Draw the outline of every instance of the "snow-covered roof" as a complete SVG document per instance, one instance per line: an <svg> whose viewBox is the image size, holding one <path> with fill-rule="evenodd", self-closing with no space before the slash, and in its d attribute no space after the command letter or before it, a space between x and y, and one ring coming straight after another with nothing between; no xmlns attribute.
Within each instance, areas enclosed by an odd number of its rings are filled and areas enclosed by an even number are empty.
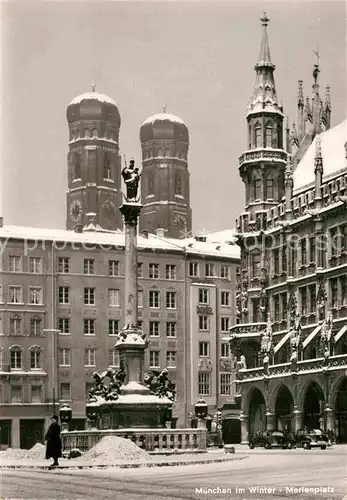
<svg viewBox="0 0 347 500"><path fill-rule="evenodd" d="M347 167L345 155L345 144L347 140L347 119L338 125L320 134L321 147L323 162L323 179L327 178ZM314 160L316 152L317 135L309 147L294 172L294 187L295 191L299 190L315 181L314 166Z"/></svg>
<svg viewBox="0 0 347 500"><path fill-rule="evenodd" d="M178 123L186 126L186 125L182 119L172 114L166 113L159 113L148 118L143 122L141 126L142 126L146 124L153 124L157 121L170 121L174 123Z"/></svg>
<svg viewBox="0 0 347 500"><path fill-rule="evenodd" d="M84 245L98 245L106 247L125 246L125 234L121 231L85 231L80 233L63 229L37 228L24 226L4 225L0 230L0 238L9 239L17 239L30 241L34 240L38 242L48 241L59 242L58 248L60 248L62 242L79 244ZM207 238L206 242L198 241L194 238L176 239L161 237L149 233L147 237L138 234L137 241L137 246L139 250L157 250L187 253L187 254L236 259L240 259L240 251L237 245L233 244L211 241Z"/></svg>
<svg viewBox="0 0 347 500"><path fill-rule="evenodd" d="M116 106L116 104L114 100L105 94L103 94L96 92L88 92L77 96L73 99L71 101L69 105L69 106L75 104L79 104L84 100L97 100L101 102L111 104L115 106Z"/></svg>

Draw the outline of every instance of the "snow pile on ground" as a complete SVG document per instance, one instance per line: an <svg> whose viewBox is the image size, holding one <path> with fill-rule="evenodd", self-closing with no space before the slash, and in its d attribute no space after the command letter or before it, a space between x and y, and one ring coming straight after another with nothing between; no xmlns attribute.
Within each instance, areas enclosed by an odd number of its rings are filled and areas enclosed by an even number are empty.
<svg viewBox="0 0 347 500"><path fill-rule="evenodd" d="M37 443L29 450L21 449L9 448L3 451L0 451L0 460L39 460L45 458L45 446L41 443Z"/></svg>
<svg viewBox="0 0 347 500"><path fill-rule="evenodd" d="M115 436L104 436L95 446L85 453L82 457L74 459L74 463L81 461L91 463L98 463L104 465L122 461L147 461L151 460L151 456L146 451L141 449L134 443L131 440Z"/></svg>

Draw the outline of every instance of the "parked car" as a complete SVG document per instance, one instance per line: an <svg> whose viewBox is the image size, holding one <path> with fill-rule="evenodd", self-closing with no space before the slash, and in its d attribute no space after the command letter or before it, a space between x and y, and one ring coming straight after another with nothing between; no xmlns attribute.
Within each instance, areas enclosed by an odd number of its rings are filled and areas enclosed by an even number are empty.
<svg viewBox="0 0 347 500"><path fill-rule="evenodd" d="M267 449L273 448L277 448L288 449L296 447L296 441L290 435L278 430L274 430L270 431L258 431L253 439L251 439L248 446L252 449L256 447L263 447Z"/></svg>
<svg viewBox="0 0 347 500"><path fill-rule="evenodd" d="M328 436L324 432L319 429L312 429L308 430L302 429L297 432L296 437L297 446L301 446L305 449L310 449L316 447L323 449L325 449L329 446L331 446L331 442Z"/></svg>

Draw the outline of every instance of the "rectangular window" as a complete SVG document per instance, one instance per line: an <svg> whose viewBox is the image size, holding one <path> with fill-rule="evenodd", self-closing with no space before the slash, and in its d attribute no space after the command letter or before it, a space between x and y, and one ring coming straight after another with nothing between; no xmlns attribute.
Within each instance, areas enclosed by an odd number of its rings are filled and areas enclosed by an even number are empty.
<svg viewBox="0 0 347 500"><path fill-rule="evenodd" d="M266 146L267 148L271 148L273 147L272 144L273 131L272 127L267 127L266 126L265 131ZM269 180L266 181L269 182ZM270 197L273 198L273 196Z"/></svg>
<svg viewBox="0 0 347 500"><path fill-rule="evenodd" d="M196 262L189 262L189 276L192 277L198 277L198 263Z"/></svg>
<svg viewBox="0 0 347 500"><path fill-rule="evenodd" d="M119 320L111 319L109 319L108 322L108 329L109 335L117 335L119 332Z"/></svg>
<svg viewBox="0 0 347 500"><path fill-rule="evenodd" d="M199 396L206 396L211 394L211 380L210 373L202 372L201 371L198 375L198 392Z"/></svg>
<svg viewBox="0 0 347 500"><path fill-rule="evenodd" d="M307 265L307 245L306 238L305 238L301 240L301 265Z"/></svg>
<svg viewBox="0 0 347 500"><path fill-rule="evenodd" d="M152 308L159 308L160 306L160 292L158 291L150 290L149 295L149 307Z"/></svg>
<svg viewBox="0 0 347 500"><path fill-rule="evenodd" d="M279 266L279 250L277 247L273 252L274 271L274 275L278 275L280 271Z"/></svg>
<svg viewBox="0 0 347 500"><path fill-rule="evenodd" d="M219 345L221 345L221 357L224 358L229 358L230 355L229 344L225 342L223 342Z"/></svg>
<svg viewBox="0 0 347 500"><path fill-rule="evenodd" d="M176 368L177 366L177 355L176 351L167 351L166 355L166 359L167 367L172 368Z"/></svg>
<svg viewBox="0 0 347 500"><path fill-rule="evenodd" d="M167 322L166 325L166 336L169 337L176 337L177 335L177 327L176 322Z"/></svg>
<svg viewBox="0 0 347 500"><path fill-rule="evenodd" d="M199 315L199 330L202 331L209 331L209 317L205 315Z"/></svg>
<svg viewBox="0 0 347 500"><path fill-rule="evenodd" d="M150 368L159 368L160 366L159 358L160 352L158 351L151 350L149 354L150 354Z"/></svg>
<svg viewBox="0 0 347 500"><path fill-rule="evenodd" d="M115 349L110 349L109 352L109 358L108 362L110 367L115 368L120 366L120 362L119 351Z"/></svg>
<svg viewBox="0 0 347 500"><path fill-rule="evenodd" d="M230 292L222 291L221 294L221 306L230 306Z"/></svg>
<svg viewBox="0 0 347 500"><path fill-rule="evenodd" d="M220 376L220 394L226 396L230 396L231 394L231 374L229 373L221 373Z"/></svg>
<svg viewBox="0 0 347 500"><path fill-rule="evenodd" d="M30 304L41 305L43 304L43 297L42 288L34 287L30 287L29 290L29 302Z"/></svg>
<svg viewBox="0 0 347 500"><path fill-rule="evenodd" d="M41 363L41 350L38 348L32 348L30 352L30 369L33 370L38 370L42 368Z"/></svg>
<svg viewBox="0 0 347 500"><path fill-rule="evenodd" d="M281 308L282 320L286 320L287 318L287 293L283 293L280 295L281 299Z"/></svg>
<svg viewBox="0 0 347 500"><path fill-rule="evenodd" d="M59 303L62 304L69 304L69 294L70 288L67 286L59 286Z"/></svg>
<svg viewBox="0 0 347 500"><path fill-rule="evenodd" d="M221 278L225 278L229 279L230 273L230 269L228 265L221 265L220 272L221 270L220 276Z"/></svg>
<svg viewBox="0 0 347 500"><path fill-rule="evenodd" d="M143 290L138 290L138 308L143 308Z"/></svg>
<svg viewBox="0 0 347 500"><path fill-rule="evenodd" d="M175 280L176 278L176 265L168 264L166 266L166 279L171 280Z"/></svg>
<svg viewBox="0 0 347 500"><path fill-rule="evenodd" d="M347 278L346 276L342 276L340 277L341 295L341 305L346 305L347 303Z"/></svg>
<svg viewBox="0 0 347 500"><path fill-rule="evenodd" d="M71 399L71 387L70 383L67 383L63 382L65 383L60 383L60 400L63 401L70 401Z"/></svg>
<svg viewBox="0 0 347 500"><path fill-rule="evenodd" d="M10 334L13 335L20 335L21 333L22 319L17 317L13 317L15 318L10 318Z"/></svg>
<svg viewBox="0 0 347 500"><path fill-rule="evenodd" d="M42 386L40 385L32 385L31 388L31 403L42 403Z"/></svg>
<svg viewBox="0 0 347 500"><path fill-rule="evenodd" d="M337 278L335 278L330 280L331 301L331 307L334 308L338 307L338 282Z"/></svg>
<svg viewBox="0 0 347 500"><path fill-rule="evenodd" d="M229 330L230 318L228 317L221 317L221 331L224 332L228 332Z"/></svg>
<svg viewBox="0 0 347 500"><path fill-rule="evenodd" d="M59 349L59 366L65 367L70 366L71 366L71 350L67 348L63 348Z"/></svg>
<svg viewBox="0 0 347 500"><path fill-rule="evenodd" d="M20 286L10 286L9 289L9 302L14 304L18 304L23 302L22 291L22 287Z"/></svg>
<svg viewBox="0 0 347 500"><path fill-rule="evenodd" d="M59 329L61 334L70 334L70 318L59 318Z"/></svg>
<svg viewBox="0 0 347 500"><path fill-rule="evenodd" d="M94 259L84 259L84 267L83 265L84 274L94 274Z"/></svg>
<svg viewBox="0 0 347 500"><path fill-rule="evenodd" d="M252 277L258 277L260 276L261 258L260 253L254 253L252 254L251 255L251 264L252 270L251 268L252 273Z"/></svg>
<svg viewBox="0 0 347 500"><path fill-rule="evenodd" d="M88 288L84 288L84 304L87 305L95 305L95 288L91 288L87 287Z"/></svg>
<svg viewBox="0 0 347 500"><path fill-rule="evenodd" d="M159 264L151 263L149 265L149 278L156 279L160 278L159 277Z"/></svg>
<svg viewBox="0 0 347 500"><path fill-rule="evenodd" d="M174 292L168 291L170 292L166 292L166 308L169 309L176 309L177 305L176 300L176 292Z"/></svg>
<svg viewBox="0 0 347 500"><path fill-rule="evenodd" d="M119 307L120 305L120 297L119 290L117 289L108 289L108 299L109 307Z"/></svg>
<svg viewBox="0 0 347 500"><path fill-rule="evenodd" d="M41 335L42 327L42 323L41 318L35 317L36 318L31 318L30 323L30 331L32 336L39 336Z"/></svg>
<svg viewBox="0 0 347 500"><path fill-rule="evenodd" d="M19 348L12 348L10 354L10 365L12 370L21 370L23 367L23 357L22 350Z"/></svg>
<svg viewBox="0 0 347 500"><path fill-rule="evenodd" d="M273 298L274 312L274 318L276 322L280 321L280 302L279 295L275 295Z"/></svg>
<svg viewBox="0 0 347 500"><path fill-rule="evenodd" d="M286 247L282 247L282 252L281 250L282 256L282 272L287 272L287 249Z"/></svg>
<svg viewBox="0 0 347 500"><path fill-rule="evenodd" d="M155 337L159 337L160 333L160 322L156 321L150 321L149 324L149 328L150 336Z"/></svg>
<svg viewBox="0 0 347 500"><path fill-rule="evenodd" d="M142 277L143 275L143 263L139 262L137 264L137 275L138 277Z"/></svg>
<svg viewBox="0 0 347 500"><path fill-rule="evenodd" d="M309 287L309 293L310 309L310 313L316 313L316 285L312 285L310 286Z"/></svg>
<svg viewBox="0 0 347 500"><path fill-rule="evenodd" d="M312 237L311 237L309 241L310 241L310 247L309 254L310 252L309 260L310 258L310 263L315 263L316 261L316 237L314 236Z"/></svg>
<svg viewBox="0 0 347 500"><path fill-rule="evenodd" d="M61 273L69 273L70 271L70 258L66 257L59 257L58 260L58 272Z"/></svg>
<svg viewBox="0 0 347 500"><path fill-rule="evenodd" d="M302 315L307 315L308 311L307 302L307 288L305 287L299 288L300 292L301 312Z"/></svg>
<svg viewBox="0 0 347 500"><path fill-rule="evenodd" d="M95 320L93 319L84 319L84 335L95 335Z"/></svg>
<svg viewBox="0 0 347 500"><path fill-rule="evenodd" d="M88 349L85 349L84 360L84 366L87 367L95 367L96 365L96 356L95 349L90 348L86 348Z"/></svg>
<svg viewBox="0 0 347 500"><path fill-rule="evenodd" d="M17 256L11 255L9 257L9 272L21 272L22 270L22 261L21 256Z"/></svg>
<svg viewBox="0 0 347 500"><path fill-rule="evenodd" d="M29 260L29 272L37 274L42 273L42 261L41 257L30 257Z"/></svg>
<svg viewBox="0 0 347 500"><path fill-rule="evenodd" d="M214 272L214 265L212 264L205 264L205 277L214 277L215 273Z"/></svg>
<svg viewBox="0 0 347 500"><path fill-rule="evenodd" d="M199 304L209 304L209 290L207 289L199 289Z"/></svg>
<svg viewBox="0 0 347 500"><path fill-rule="evenodd" d="M23 402L22 401L22 386L16 385L11 385L11 403L15 403L14 404Z"/></svg>
<svg viewBox="0 0 347 500"><path fill-rule="evenodd" d="M108 265L108 275L111 276L119 276L120 267L119 265L119 261L111 260L109 260Z"/></svg>
<svg viewBox="0 0 347 500"><path fill-rule="evenodd" d="M210 355L210 343L205 341L201 341L200 343L199 341L199 357L209 357Z"/></svg>

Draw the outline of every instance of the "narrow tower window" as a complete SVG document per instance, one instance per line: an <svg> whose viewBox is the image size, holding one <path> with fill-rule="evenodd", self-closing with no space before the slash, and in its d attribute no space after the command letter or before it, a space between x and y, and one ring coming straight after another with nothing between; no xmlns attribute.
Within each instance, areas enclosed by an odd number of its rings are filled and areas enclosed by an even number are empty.
<svg viewBox="0 0 347 500"><path fill-rule="evenodd" d="M274 181L272 177L268 177L266 181L266 197L268 200L271 199L273 200L274 198Z"/></svg>
<svg viewBox="0 0 347 500"><path fill-rule="evenodd" d="M269 148L273 147L273 131L272 127L268 126L266 128L266 147L270 147Z"/></svg>
<svg viewBox="0 0 347 500"><path fill-rule="evenodd" d="M262 186L262 183L260 178L255 178L254 181L254 199L256 200L260 200L262 196L261 190Z"/></svg>
<svg viewBox="0 0 347 500"><path fill-rule="evenodd" d="M77 153L74 154L73 169L73 178L76 179L81 179L81 159L79 154Z"/></svg>
<svg viewBox="0 0 347 500"><path fill-rule="evenodd" d="M147 182L147 194L154 194L154 182L153 173L149 173L148 175Z"/></svg>
<svg viewBox="0 0 347 500"><path fill-rule="evenodd" d="M109 156L106 152L104 160L104 179L111 179L112 177L111 163L110 160Z"/></svg>
<svg viewBox="0 0 347 500"><path fill-rule="evenodd" d="M255 129L255 147L258 148L262 147L261 127L259 126L258 125Z"/></svg>
<svg viewBox="0 0 347 500"><path fill-rule="evenodd" d="M179 174L177 174L175 178L175 194L182 195L182 188L181 175Z"/></svg>

